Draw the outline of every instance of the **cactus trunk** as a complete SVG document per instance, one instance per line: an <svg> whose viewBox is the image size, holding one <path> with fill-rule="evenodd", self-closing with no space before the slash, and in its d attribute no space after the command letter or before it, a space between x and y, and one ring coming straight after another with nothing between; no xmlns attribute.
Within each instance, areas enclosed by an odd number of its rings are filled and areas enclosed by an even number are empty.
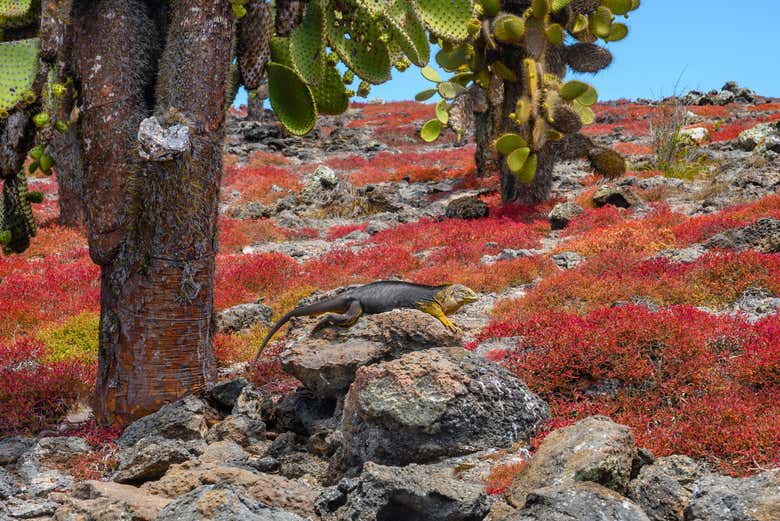
<svg viewBox="0 0 780 521"><path fill-rule="evenodd" d="M77 30L76 52L85 103L83 134L87 146L85 188L90 249L94 261L101 265L101 314L99 362L95 409L98 418L103 424L123 425L187 394L204 390L214 381L215 367L212 342L213 294L219 184L221 176L227 76L231 57L232 16L229 3L210 0L171 0L168 31L162 31L156 13L149 12L145 3L123 0L107 0L96 5L87 1L79 19L84 22ZM164 162L144 162L137 155L139 121L152 114L163 124L185 124L189 130L191 151ZM106 91L121 103L106 103ZM111 48L113 42L121 42L121 50ZM99 59L102 67L91 66ZM164 42L158 34L168 34Z"/></svg>
<svg viewBox="0 0 780 521"><path fill-rule="evenodd" d="M79 140L79 133L78 124L74 124L63 134L56 133L53 137L48 151L55 159L56 165L59 205L60 210L59 223L64 226L78 226L84 223L83 189L84 169Z"/></svg>
<svg viewBox="0 0 780 521"><path fill-rule="evenodd" d="M503 133L517 131L517 126L508 115L516 110L517 102L526 94L526 87L522 81L504 81L497 78L492 81L502 81L503 85L499 90L504 94L497 96L486 95L488 108L483 112L475 114L475 136L476 146L475 159L478 176L488 176L498 172L500 180L500 187L503 203L511 203L534 204L548 199L552 185L552 175L553 159L545 149L540 150L536 175L531 183L521 183L515 174L511 172L503 158L499 157L494 149L495 140ZM526 56L521 47L504 47L500 49L501 61L518 70Z"/></svg>

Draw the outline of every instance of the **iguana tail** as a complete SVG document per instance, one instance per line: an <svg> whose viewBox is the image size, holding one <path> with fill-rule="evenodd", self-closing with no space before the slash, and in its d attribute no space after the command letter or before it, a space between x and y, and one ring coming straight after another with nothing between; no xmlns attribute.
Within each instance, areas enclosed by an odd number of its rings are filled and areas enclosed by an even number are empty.
<svg viewBox="0 0 780 521"><path fill-rule="evenodd" d="M292 318L295 317L316 315L328 312L343 312L347 310L353 299L339 297L331 299L305 306L301 306L292 310L279 319L272 327L263 340L252 364L256 365L262 353L274 334Z"/></svg>

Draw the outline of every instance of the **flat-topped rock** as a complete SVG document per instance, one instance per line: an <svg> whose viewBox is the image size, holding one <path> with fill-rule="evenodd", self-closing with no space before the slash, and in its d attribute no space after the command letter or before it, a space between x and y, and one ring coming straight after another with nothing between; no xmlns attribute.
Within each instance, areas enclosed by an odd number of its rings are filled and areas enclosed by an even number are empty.
<svg viewBox="0 0 780 521"><path fill-rule="evenodd" d="M309 389L322 397L343 395L354 380L356 371L360 367L400 356L404 353L424 348L454 346L461 345L461 337L449 331L436 318L416 310L404 309L361 317L357 324L349 328L326 328L313 335L308 335L317 320L296 320L291 346L280 356L283 369L301 381Z"/></svg>

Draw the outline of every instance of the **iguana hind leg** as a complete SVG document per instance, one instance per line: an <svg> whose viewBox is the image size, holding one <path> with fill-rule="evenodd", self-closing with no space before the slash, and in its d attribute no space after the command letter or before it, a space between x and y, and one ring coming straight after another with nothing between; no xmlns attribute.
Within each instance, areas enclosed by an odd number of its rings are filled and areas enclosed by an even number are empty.
<svg viewBox="0 0 780 521"><path fill-rule="evenodd" d="M433 316L437 319L450 331L457 334L461 334L462 330L452 321L447 317L442 308L441 305L435 302L432 303L428 302L418 303L418 309Z"/></svg>
<svg viewBox="0 0 780 521"><path fill-rule="evenodd" d="M349 305L346 312L342 314L328 314L318 321L311 332L313 332L327 326L331 326L348 327L353 325L363 313L363 309L358 300L354 300Z"/></svg>

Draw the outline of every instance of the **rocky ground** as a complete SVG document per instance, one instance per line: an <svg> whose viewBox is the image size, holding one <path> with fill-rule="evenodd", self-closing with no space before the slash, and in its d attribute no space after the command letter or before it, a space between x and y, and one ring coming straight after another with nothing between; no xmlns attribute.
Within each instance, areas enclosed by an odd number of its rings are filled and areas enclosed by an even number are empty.
<svg viewBox="0 0 780 521"><path fill-rule="evenodd" d="M518 240L527 228L512 228L507 239L485 230L470 272L492 272L527 261L550 263L531 277L470 282L481 298L452 316L464 333L455 335L430 316L406 309L362 318L353 328L310 333L315 319L295 319L283 341L275 342L263 376L246 369L247 354L221 359L221 383L204 397L187 397L133 423L108 445L79 434L78 425L89 421L89 411L71 415L60 430L0 439L0 519L113 520L211 520L496 521L642 520L665 521L776 521L780 519L780 471L776 457L736 477L726 476L714 461L666 452L657 458L637 440L653 438L599 415L578 414L579 422L559 420L561 405L542 398L556 394L530 385L512 363L497 364L503 353L527 354L539 346L518 344L518 336L489 333L508 303L534 304L526 299L547 280L587 266L602 253L584 219L617 219L618 235L598 221L616 252L623 246L644 263L659 259L681 266L693 265L720 252L751 252L766 263L780 253L780 105L728 83L720 92L688 94L688 133L702 138L696 149L706 167L689 178L664 176L654 169L649 124L658 107L644 102L602 104L590 136L629 155L631 175L610 184L598 181L582 161L566 162L556 168L555 202L539 210L545 217L531 221L535 240ZM313 137L286 137L276 125L233 118L229 124L228 157L222 207L224 264L247 270L241 259L285 259L286 271L307 267L284 285L260 292L266 301L232 295L218 315L219 342L246 342L252 350L273 319L297 303L327 297L335 285L362 282L382 262L444 264L452 277L468 277L449 259L468 254L432 235L405 260L394 249L375 258L371 252L405 225L484 222L499 213L493 180L478 179L458 165L474 151L446 139L421 150L413 135L425 106L373 104L351 109L344 117L324 119ZM703 316L732 317L747 324L764 324L780 309L780 299L770 277L767 287L752 284L727 301L695 301ZM686 223L709 223L709 216L726 215L727 225L700 226L690 241L653 239L651 247L640 241L630 227L657 218L659 201ZM599 396L632 391L627 380L605 378L585 390ZM633 293L629 303L614 295L607 308L634 304L655 312L669 303ZM428 281L421 267L406 272L399 268L381 272ZM764 205L745 221L732 208L736 205ZM432 172L404 162L437 162L445 163ZM318 285L310 270L340 283ZM80 467L85 460L97 470L89 475ZM252 284L236 275L230 284Z"/></svg>

